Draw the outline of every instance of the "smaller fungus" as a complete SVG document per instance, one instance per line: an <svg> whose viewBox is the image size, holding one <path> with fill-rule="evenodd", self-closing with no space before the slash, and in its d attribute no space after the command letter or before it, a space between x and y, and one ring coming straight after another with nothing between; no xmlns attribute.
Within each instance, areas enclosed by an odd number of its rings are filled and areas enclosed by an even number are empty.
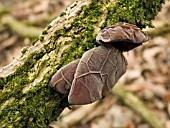
<svg viewBox="0 0 170 128"><path fill-rule="evenodd" d="M105 28L100 31L96 38L97 43L102 44L110 44L115 47L122 51L128 51L134 49L134 48L139 46L143 43L149 40L148 36L138 27L134 25L126 23L118 23L111 26Z"/></svg>

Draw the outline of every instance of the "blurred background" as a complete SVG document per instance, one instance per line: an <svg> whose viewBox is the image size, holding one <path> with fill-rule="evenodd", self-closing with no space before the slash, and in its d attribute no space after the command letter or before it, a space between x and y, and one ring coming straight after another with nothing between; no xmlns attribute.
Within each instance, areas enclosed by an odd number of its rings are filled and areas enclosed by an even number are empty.
<svg viewBox="0 0 170 128"><path fill-rule="evenodd" d="M155 28L146 28L145 30L149 34L150 41L135 49L131 51L124 54L128 61L128 69L125 75L119 80L119 84L124 85L127 90L132 93L136 96L140 98L145 105L152 111L157 114L166 125L166 128L170 128L170 21L170 1L166 1L161 11L156 18L152 21ZM15 58L19 55L22 48L26 46L30 46L35 39L40 35L42 31L48 24L71 4L75 1L73 0L0 0L0 69L11 62ZM58 128L64 127L75 128L150 128L149 124L145 122L145 119L138 114L131 108L129 107L112 93L110 93L107 97L100 101L93 104L81 106L73 106L70 111L67 107L62 113L57 122L55 121L50 124L51 127Z"/></svg>

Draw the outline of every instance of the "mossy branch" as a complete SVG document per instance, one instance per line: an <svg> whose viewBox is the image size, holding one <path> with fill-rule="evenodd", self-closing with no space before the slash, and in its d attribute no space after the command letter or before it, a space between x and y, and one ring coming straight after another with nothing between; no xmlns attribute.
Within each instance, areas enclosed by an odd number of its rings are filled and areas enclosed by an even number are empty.
<svg viewBox="0 0 170 128"><path fill-rule="evenodd" d="M66 97L56 92L49 88L48 84L52 76L59 68L72 61L81 57L84 52L96 46L95 37L100 29L115 23L118 22L126 22L137 25L142 28L146 26L151 26L151 21L158 13L164 0L152 0L148 1L134 0L78 0L72 5L49 25L45 28L39 38L34 42L32 46L23 49L20 56L13 61L12 63L5 67L0 72L0 127L8 128L15 127L19 128L24 127L40 127L44 128L61 113L64 107L68 105Z"/></svg>

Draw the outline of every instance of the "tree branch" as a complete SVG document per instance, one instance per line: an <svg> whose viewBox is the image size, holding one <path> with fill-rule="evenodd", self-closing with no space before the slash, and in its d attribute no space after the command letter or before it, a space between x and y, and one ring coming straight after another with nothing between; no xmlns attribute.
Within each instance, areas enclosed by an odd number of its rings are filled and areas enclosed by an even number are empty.
<svg viewBox="0 0 170 128"><path fill-rule="evenodd" d="M81 57L84 52L96 46L95 37L100 29L115 23L118 22L126 22L137 25L142 28L146 26L151 26L151 21L158 13L164 0L152 0L148 1L132 0L78 0L73 4L49 25L44 29L41 36L34 43L34 45L23 49L21 55L10 64L2 69L0 72L0 126L5 128L10 127L47 127L50 122L55 119L68 104L67 101L67 97L53 91L49 88L48 84L52 76L59 68L72 61Z"/></svg>
<svg viewBox="0 0 170 128"><path fill-rule="evenodd" d="M17 33L19 35L23 37L27 37L32 38L38 37L42 31L42 29L38 27L29 26L18 21L13 17L9 15L4 15L1 19L1 23L9 26L12 31Z"/></svg>
<svg viewBox="0 0 170 128"><path fill-rule="evenodd" d="M131 93L126 90L122 85L116 85L114 89L113 90L113 94L114 94L119 98L124 101L124 103L134 110L136 112L153 128L165 128L165 122L164 122L153 112L146 107L145 104L142 103L142 101Z"/></svg>

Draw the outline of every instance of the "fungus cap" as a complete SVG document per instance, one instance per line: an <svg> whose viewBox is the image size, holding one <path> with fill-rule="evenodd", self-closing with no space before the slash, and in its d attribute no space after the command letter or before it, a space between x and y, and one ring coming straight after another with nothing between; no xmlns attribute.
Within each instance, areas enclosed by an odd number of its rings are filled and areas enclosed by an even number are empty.
<svg viewBox="0 0 170 128"><path fill-rule="evenodd" d="M114 46L120 50L123 51L128 51L134 49L134 48L139 46L143 43L149 40L148 36L138 27L134 25L126 23L118 23L111 26L107 27L100 31L98 35L96 37L96 42L100 44L110 44Z"/></svg>

